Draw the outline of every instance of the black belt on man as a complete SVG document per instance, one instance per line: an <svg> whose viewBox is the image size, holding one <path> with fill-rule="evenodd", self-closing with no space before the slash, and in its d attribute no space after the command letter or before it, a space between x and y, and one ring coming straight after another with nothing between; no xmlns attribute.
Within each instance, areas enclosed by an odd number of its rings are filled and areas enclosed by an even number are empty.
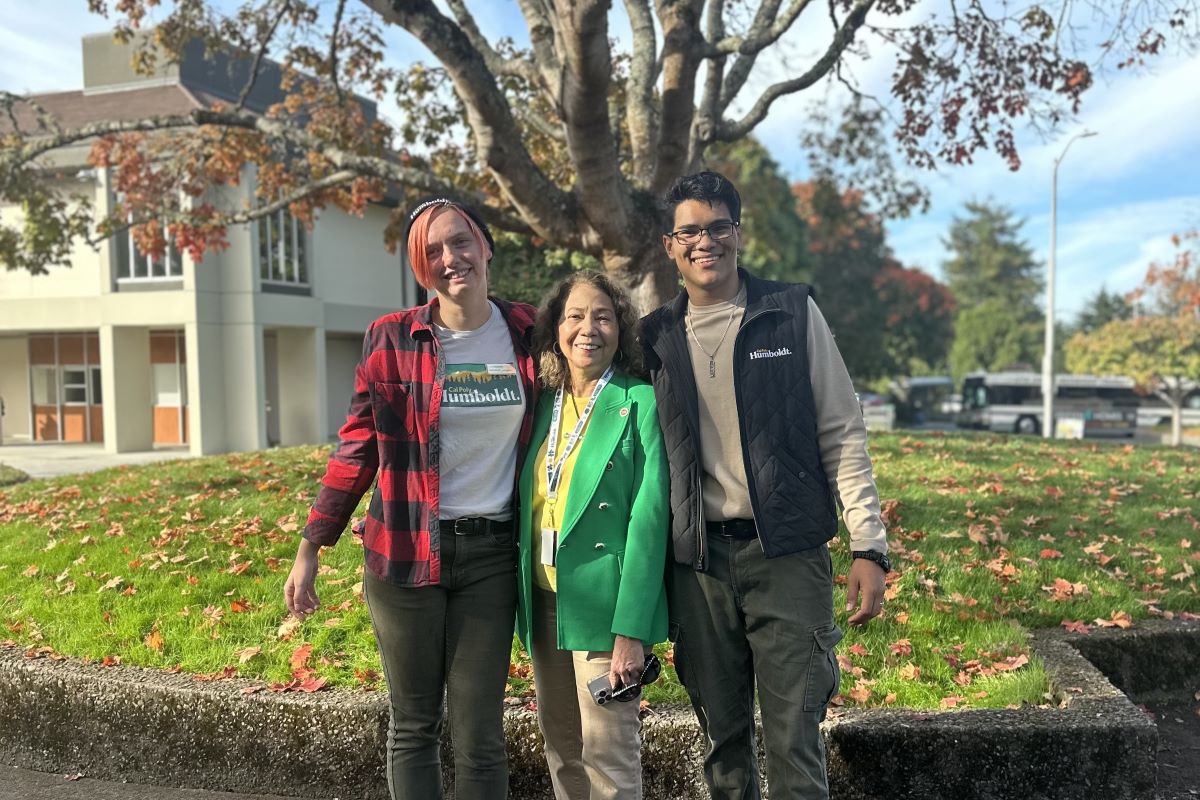
<svg viewBox="0 0 1200 800"><path fill-rule="evenodd" d="M495 535L506 535L512 532L513 528L512 520L495 520L484 517L464 517L456 519L445 519L439 521L440 533L450 535L479 535L487 533Z"/></svg>
<svg viewBox="0 0 1200 800"><path fill-rule="evenodd" d="M757 538L757 529L753 519L734 519L722 521L706 521L706 531L710 535L742 540L748 540Z"/></svg>

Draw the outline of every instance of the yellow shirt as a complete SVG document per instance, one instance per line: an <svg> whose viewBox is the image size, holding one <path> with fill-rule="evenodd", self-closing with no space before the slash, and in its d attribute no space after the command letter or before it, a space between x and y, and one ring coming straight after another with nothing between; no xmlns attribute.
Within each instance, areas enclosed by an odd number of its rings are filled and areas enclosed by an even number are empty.
<svg viewBox="0 0 1200 800"><path fill-rule="evenodd" d="M551 502L547 497L549 491L546 474L547 438L538 452L534 465L535 480L532 504L532 539L531 556L533 560L533 579L536 585L548 591L556 591L556 568L542 564L542 533L544 529L558 530L566 504L574 464L583 445L583 439L587 428L586 424L579 441L564 463L555 500ZM565 391L558 435L557 452L560 458L568 438L578 421L579 413L587 403Z"/></svg>

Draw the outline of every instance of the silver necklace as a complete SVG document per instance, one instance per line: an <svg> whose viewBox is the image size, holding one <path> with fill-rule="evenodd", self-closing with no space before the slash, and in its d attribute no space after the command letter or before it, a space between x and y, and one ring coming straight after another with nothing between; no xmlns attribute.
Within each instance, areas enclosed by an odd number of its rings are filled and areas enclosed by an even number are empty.
<svg viewBox="0 0 1200 800"><path fill-rule="evenodd" d="M716 378L715 356L724 342L731 327L732 322L738 307L735 303L731 303L731 307L728 321L720 339L711 353L706 349L695 332L691 320L691 313L685 314L685 322L690 333L697 346L709 358L709 379Z"/></svg>

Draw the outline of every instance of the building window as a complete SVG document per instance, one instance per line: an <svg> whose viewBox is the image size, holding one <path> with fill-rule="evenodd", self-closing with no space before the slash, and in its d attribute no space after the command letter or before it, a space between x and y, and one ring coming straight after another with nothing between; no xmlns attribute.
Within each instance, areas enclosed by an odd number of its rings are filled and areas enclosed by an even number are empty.
<svg viewBox="0 0 1200 800"><path fill-rule="evenodd" d="M58 394L57 371L56 367L47 365L36 365L31 367L32 397L34 405L45 406L58 404Z"/></svg>
<svg viewBox="0 0 1200 800"><path fill-rule="evenodd" d="M280 284L290 286L309 286L306 258L306 231L298 219L285 210L279 210L259 219L258 224L259 267L261 281L266 284Z"/></svg>
<svg viewBox="0 0 1200 800"><path fill-rule="evenodd" d="M166 254L161 258L151 258L139 252L133 240L131 229L116 235L117 267L117 279L122 282L145 281L178 280L182 278L183 272L182 257L168 236Z"/></svg>

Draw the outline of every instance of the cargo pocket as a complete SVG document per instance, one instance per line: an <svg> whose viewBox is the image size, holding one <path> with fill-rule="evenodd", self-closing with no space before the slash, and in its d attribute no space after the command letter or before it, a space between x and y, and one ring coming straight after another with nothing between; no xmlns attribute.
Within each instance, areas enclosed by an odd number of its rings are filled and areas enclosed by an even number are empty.
<svg viewBox="0 0 1200 800"><path fill-rule="evenodd" d="M823 710L837 693L840 686L840 672L836 658L835 647L843 637L843 632L835 623L812 630L814 640L805 693L803 711L808 712Z"/></svg>

